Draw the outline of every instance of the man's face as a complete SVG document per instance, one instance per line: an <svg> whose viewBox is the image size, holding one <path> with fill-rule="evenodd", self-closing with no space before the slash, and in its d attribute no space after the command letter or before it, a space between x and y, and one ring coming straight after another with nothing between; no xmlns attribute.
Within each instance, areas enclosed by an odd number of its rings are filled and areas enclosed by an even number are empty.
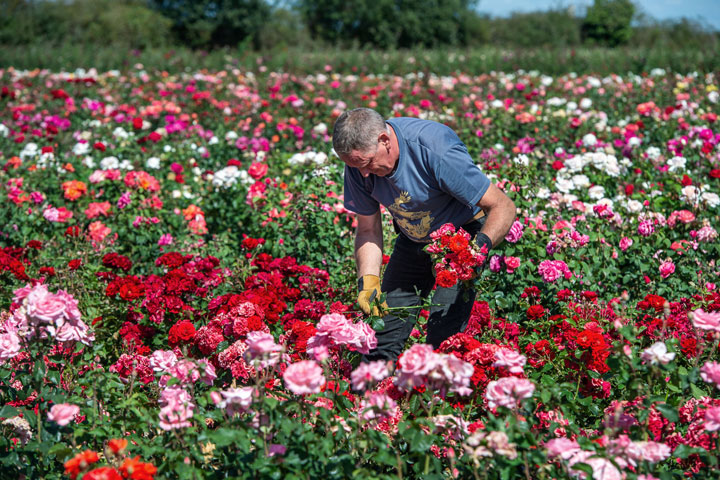
<svg viewBox="0 0 720 480"><path fill-rule="evenodd" d="M342 156L341 159L349 166L358 169L364 178L372 174L379 176L385 176L391 173L395 166L397 159L391 153L390 139L388 133L383 133L379 135L377 146L374 151L364 152L358 151L354 151L348 156Z"/></svg>

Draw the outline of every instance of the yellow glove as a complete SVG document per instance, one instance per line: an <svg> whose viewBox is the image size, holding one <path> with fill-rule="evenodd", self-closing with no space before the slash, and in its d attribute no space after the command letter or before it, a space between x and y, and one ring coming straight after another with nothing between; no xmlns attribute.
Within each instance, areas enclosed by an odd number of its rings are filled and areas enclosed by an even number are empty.
<svg viewBox="0 0 720 480"><path fill-rule="evenodd" d="M388 307L386 302L383 302L379 309L377 305L373 305L373 301L380 295L381 291L380 278L375 275L365 275L358 279L358 292L357 303L361 310L367 315L381 316L382 312L381 309L385 309Z"/></svg>

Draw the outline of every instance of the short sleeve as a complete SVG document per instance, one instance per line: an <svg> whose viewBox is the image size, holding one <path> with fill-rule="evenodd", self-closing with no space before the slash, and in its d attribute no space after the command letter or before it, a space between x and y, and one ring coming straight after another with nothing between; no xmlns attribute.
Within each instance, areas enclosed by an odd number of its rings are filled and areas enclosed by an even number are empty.
<svg viewBox="0 0 720 480"><path fill-rule="evenodd" d="M360 215L372 215L379 211L379 202L371 196L372 186L367 184L372 181L370 178L363 178L357 169L350 168L346 164L344 174L344 208Z"/></svg>
<svg viewBox="0 0 720 480"><path fill-rule="evenodd" d="M435 165L435 172L438 183L441 189L454 197L462 203L471 208L477 204L490 186L490 180L472 160L464 144L458 143L449 149Z"/></svg>

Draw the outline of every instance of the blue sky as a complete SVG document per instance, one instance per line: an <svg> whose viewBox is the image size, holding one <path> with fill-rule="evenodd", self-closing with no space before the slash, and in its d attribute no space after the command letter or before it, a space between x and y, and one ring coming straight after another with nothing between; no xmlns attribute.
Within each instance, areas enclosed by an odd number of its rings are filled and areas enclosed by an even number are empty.
<svg viewBox="0 0 720 480"><path fill-rule="evenodd" d="M720 31L720 0L633 0L639 10L658 20L678 19L683 16L690 19L699 21ZM513 11L520 12L542 11L552 8L574 6L577 13L584 12L585 8L594 2L591 0L480 0L477 10L482 13L487 13L494 17L500 17L509 16Z"/></svg>

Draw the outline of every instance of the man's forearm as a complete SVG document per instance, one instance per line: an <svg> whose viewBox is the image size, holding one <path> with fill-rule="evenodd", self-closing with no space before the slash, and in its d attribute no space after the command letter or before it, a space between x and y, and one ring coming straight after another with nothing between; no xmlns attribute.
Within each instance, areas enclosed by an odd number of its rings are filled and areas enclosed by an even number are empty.
<svg viewBox="0 0 720 480"><path fill-rule="evenodd" d="M516 213L516 208L513 201L507 197L487 212L487 219L484 226L481 231L491 239L494 248L501 244L511 227L515 219Z"/></svg>
<svg viewBox="0 0 720 480"><path fill-rule="evenodd" d="M358 278L370 274L379 276L382 263L383 246L382 228L379 215L372 229L358 230L355 239L355 254Z"/></svg>

